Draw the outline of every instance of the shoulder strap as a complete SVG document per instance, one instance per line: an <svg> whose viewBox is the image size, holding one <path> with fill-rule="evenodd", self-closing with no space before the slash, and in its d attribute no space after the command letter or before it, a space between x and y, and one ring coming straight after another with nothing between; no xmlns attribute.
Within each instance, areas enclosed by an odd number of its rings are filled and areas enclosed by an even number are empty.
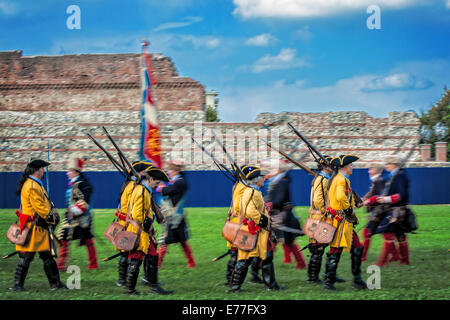
<svg viewBox="0 0 450 320"><path fill-rule="evenodd" d="M240 223L241 224L242 224L242 220L244 216L244 212L246 213L248 206L250 202L251 201L252 201L253 196L255 189L252 188L252 191L249 201L248 201L244 211L241 210L240 213L239 217Z"/></svg>
<svg viewBox="0 0 450 320"><path fill-rule="evenodd" d="M232 211L234 207L233 198L234 192L238 183L237 183L233 185L231 199L230 208L226 218L226 220L230 220L231 214L232 216Z"/></svg>

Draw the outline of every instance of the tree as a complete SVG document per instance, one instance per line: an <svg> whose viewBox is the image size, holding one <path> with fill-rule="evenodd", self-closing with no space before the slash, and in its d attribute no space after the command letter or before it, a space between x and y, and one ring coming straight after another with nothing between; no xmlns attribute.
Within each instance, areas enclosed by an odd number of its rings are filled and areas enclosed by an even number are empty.
<svg viewBox="0 0 450 320"><path fill-rule="evenodd" d="M427 111L421 113L420 119L422 125L420 131L420 143L424 143L431 144L432 157L435 153L435 148L434 143L440 141L447 142L447 158L449 158L450 154L450 90L444 87L444 92L442 95L440 100Z"/></svg>
<svg viewBox="0 0 450 320"><path fill-rule="evenodd" d="M220 120L218 117L218 115L217 108L209 106L207 106L206 111L206 121L209 122L220 122Z"/></svg>

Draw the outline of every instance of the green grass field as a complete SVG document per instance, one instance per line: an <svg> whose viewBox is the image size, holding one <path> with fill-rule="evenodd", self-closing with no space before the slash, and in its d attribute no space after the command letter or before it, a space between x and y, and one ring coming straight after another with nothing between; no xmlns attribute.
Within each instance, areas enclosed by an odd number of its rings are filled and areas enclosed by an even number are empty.
<svg viewBox="0 0 450 320"><path fill-rule="evenodd" d="M55 293L51 292L43 270L42 263L37 255L33 261L25 285L27 291L19 293L8 290L12 283L18 256L0 261L0 299L95 299L200 299L261 299L270 300L275 299L290 300L333 299L345 300L368 299L380 300L419 299L442 299L446 300L450 298L450 251L450 206L412 206L418 217L419 228L418 233L409 235L411 266L401 266L396 262L381 269L381 289L376 290L356 291L351 288L350 253L344 252L337 273L348 281L344 283L336 283L337 292L324 292L323 287L319 285L310 285L306 283L307 271L294 269L294 264L282 264L283 255L280 245L276 252L274 261L277 280L280 285L288 287L284 291L274 292L266 291L263 285L244 282L241 293L228 294L224 285L227 257L215 263L210 260L227 251L225 241L221 236L221 229L228 208L188 208L188 220L191 236L190 241L198 267L192 269L186 269L186 260L179 245L171 245L159 275L164 288L175 290L175 294L167 296L149 295L147 287L138 281L137 290L141 292L140 296L129 296L123 293L125 289L114 286L117 276L117 259L103 263L102 259L115 253L112 247L102 236L103 232L112 219L115 209L94 209L96 239L100 268L96 270L87 270L87 255L85 247L79 247L77 242L72 243L69 264L79 265L81 272L81 290L60 290ZM367 262L363 262L362 268L364 280L368 278L367 267L375 261L381 246L381 238L378 234L373 239ZM0 227L4 235L15 219L14 209L1 209L0 214ZM14 251L14 247L3 235L0 242L0 252L2 256ZM367 221L367 214L360 208L358 213L361 223L356 228L360 236L360 230ZM304 223L307 213L307 207L297 207L295 213ZM298 237L296 242L301 246L307 245L307 237ZM61 277L65 282L70 275L62 272ZM305 259L309 260L309 251L304 250ZM140 278L143 272L141 267Z"/></svg>

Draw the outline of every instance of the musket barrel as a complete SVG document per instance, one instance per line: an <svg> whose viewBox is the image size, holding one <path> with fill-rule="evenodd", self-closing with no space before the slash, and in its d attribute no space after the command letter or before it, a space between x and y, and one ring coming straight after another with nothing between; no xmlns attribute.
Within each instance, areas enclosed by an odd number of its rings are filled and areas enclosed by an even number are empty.
<svg viewBox="0 0 450 320"><path fill-rule="evenodd" d="M304 141L310 149L311 150L315 152L321 159L327 163L329 163L327 159L318 151L316 147L309 142L290 122L288 122L288 125L293 129L294 133Z"/></svg>
<svg viewBox="0 0 450 320"><path fill-rule="evenodd" d="M267 142L265 139L261 138L269 147L277 151L278 152L290 161L312 175L316 176L316 173L306 166L298 161L294 159L294 158L280 150L272 146L271 143Z"/></svg>

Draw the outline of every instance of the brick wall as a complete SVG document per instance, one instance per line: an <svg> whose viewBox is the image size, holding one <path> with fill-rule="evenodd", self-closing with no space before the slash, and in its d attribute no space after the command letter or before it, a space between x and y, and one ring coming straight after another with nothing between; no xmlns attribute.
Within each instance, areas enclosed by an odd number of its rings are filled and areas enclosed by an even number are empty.
<svg viewBox="0 0 450 320"><path fill-rule="evenodd" d="M86 136L86 132L90 132L111 151L114 151L111 144L102 135L101 126L105 126L131 160L136 159L139 147L141 98L140 79L140 60L138 54L86 55L72 55L48 57L23 57L20 51L0 52L0 171L22 171L30 157L47 158L47 141L50 145L51 170L64 170L67 158L74 152L81 152L88 157L87 170L115 170L103 154ZM383 157L397 149L401 141L400 154L405 154L418 141L420 122L414 112L391 112L387 118L373 118L362 112L306 113L261 113L254 123L204 123L205 90L203 85L190 78L179 76L171 60L159 54L152 54L152 63L157 83L155 90L159 107L164 160L181 159L187 163L190 170L216 170L209 158L191 143L190 136L203 141L222 161L227 160L216 144L212 144L212 130L222 137L227 147L240 163L249 162L259 163L267 157L279 155L270 151L260 138L270 140L299 159L308 151L286 124L290 121L325 154L336 155L343 153L354 153L362 158L355 165L365 168L369 163L382 161ZM420 153L417 148L408 166L448 165L420 161ZM312 157L308 155L303 161L313 167Z"/></svg>

